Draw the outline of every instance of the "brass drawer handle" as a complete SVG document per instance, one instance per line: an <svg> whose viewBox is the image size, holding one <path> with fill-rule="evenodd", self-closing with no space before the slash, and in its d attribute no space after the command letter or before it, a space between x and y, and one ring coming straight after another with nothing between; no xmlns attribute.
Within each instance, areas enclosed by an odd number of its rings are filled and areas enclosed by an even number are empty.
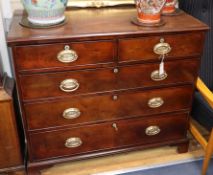
<svg viewBox="0 0 213 175"><path fill-rule="evenodd" d="M145 132L147 136L153 136L159 134L161 130L160 129L158 126L150 126L146 128Z"/></svg>
<svg viewBox="0 0 213 175"><path fill-rule="evenodd" d="M70 119L68 120L74 119L80 117L81 113L79 109L75 108L70 108L66 109L63 113L63 117L66 119Z"/></svg>
<svg viewBox="0 0 213 175"><path fill-rule="evenodd" d="M160 75L159 72L159 70L156 70L152 72L151 75L151 79L155 81L160 81L165 80L168 76L166 72L164 70L164 73Z"/></svg>
<svg viewBox="0 0 213 175"><path fill-rule="evenodd" d="M160 43L156 44L153 49L154 53L158 55L165 55L169 53L169 51L170 53L172 49L171 46L167 43L165 43L164 38L161 38L160 41Z"/></svg>
<svg viewBox="0 0 213 175"><path fill-rule="evenodd" d="M164 103L163 99L160 97L156 97L151 99L148 101L148 106L151 108L157 108L161 107Z"/></svg>
<svg viewBox="0 0 213 175"><path fill-rule="evenodd" d="M77 80L73 79L67 79L63 81L60 83L60 89L65 92L71 92L76 91L79 87L80 85Z"/></svg>
<svg viewBox="0 0 213 175"><path fill-rule="evenodd" d="M62 62L63 63L70 63L75 61L79 58L78 57L77 53L73 50L70 49L70 46L66 45L64 48L64 50L58 53L57 57L58 61Z"/></svg>
<svg viewBox="0 0 213 175"><path fill-rule="evenodd" d="M75 148L81 146L83 142L82 141L80 138L76 137L70 137L72 138L68 138L65 143L65 147L70 148Z"/></svg>

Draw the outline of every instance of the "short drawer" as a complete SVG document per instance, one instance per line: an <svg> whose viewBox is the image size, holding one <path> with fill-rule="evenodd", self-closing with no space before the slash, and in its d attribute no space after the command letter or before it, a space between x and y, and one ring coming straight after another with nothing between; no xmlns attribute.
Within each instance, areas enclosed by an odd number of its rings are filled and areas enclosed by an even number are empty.
<svg viewBox="0 0 213 175"><path fill-rule="evenodd" d="M14 52L14 57L18 71L33 70L41 71L45 71L49 69L53 69L62 68L76 69L83 66L97 66L100 64L105 64L114 62L115 56L116 46L113 41L99 41L97 42L84 42L74 43L52 44L41 45L23 46L15 47Z"/></svg>
<svg viewBox="0 0 213 175"><path fill-rule="evenodd" d="M24 100L29 100L41 98L60 97L70 96L82 94L91 94L107 92L117 90L126 89L141 88L156 87L170 85L174 85L178 83L193 83L197 75L197 71L199 60L198 59L194 59L190 60L184 60L173 62L165 62L165 69L168 77L165 77L161 80L155 80L152 76L159 67L159 64L141 64L129 66L114 68L96 69L80 71L75 71L56 73L37 74L27 75L21 75L20 78L21 93Z"/></svg>
<svg viewBox="0 0 213 175"><path fill-rule="evenodd" d="M100 95L85 97L74 97L66 99L50 102L26 104L24 106L29 131L30 130L41 129L45 128L61 126L68 125L76 126L77 125L90 124L95 122L99 122L125 118L150 115L189 109L191 104L191 99L193 90L191 86L181 86L183 87L165 88L154 90L140 91L136 91L118 92L115 94Z"/></svg>
<svg viewBox="0 0 213 175"><path fill-rule="evenodd" d="M182 34L155 36L137 38L127 39L123 39L119 40L119 62L139 61L154 60L158 60L159 56L158 54L154 53L154 48L158 43L159 45L161 39L163 38L165 43L169 44L171 48L171 50L166 56L167 59L174 58L179 58L189 56L193 56L197 57L201 55L203 47L204 37L204 33L200 32L201 33L198 32L194 33L188 33Z"/></svg>
<svg viewBox="0 0 213 175"><path fill-rule="evenodd" d="M61 130L34 134L30 134L30 146L31 144L30 152L32 153L30 159L34 161L43 159L47 159L59 157L72 155L72 156L80 154L89 153L107 150L117 149L125 147L133 147L137 145L141 145L159 143L169 141L174 141L180 139L184 139L186 135L187 128L188 114L171 114L169 115L155 116L148 118L140 118L103 123L104 124L97 124L75 128Z"/></svg>

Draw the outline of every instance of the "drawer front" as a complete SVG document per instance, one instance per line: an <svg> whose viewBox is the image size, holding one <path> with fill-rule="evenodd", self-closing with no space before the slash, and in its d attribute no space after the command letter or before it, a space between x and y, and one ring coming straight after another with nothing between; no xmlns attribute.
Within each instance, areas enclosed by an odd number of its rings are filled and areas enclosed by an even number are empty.
<svg viewBox="0 0 213 175"><path fill-rule="evenodd" d="M53 73L43 74L25 75L20 76L20 84L22 92L22 96L24 100L28 100L40 98L67 96L72 96L72 95L93 93L102 92L106 92L110 91L123 89L142 88L159 86L166 85L173 85L177 83L192 83L197 75L197 70L199 61L197 58L192 60L184 60L173 62L165 62L165 69L168 76L164 80L160 81L156 81L151 78L152 73L159 68L159 64L152 64L136 65L123 67L119 67L116 72L113 68L79 71L68 72L62 73ZM112 72L115 71L116 73Z"/></svg>
<svg viewBox="0 0 213 175"><path fill-rule="evenodd" d="M182 86L184 87L165 88L154 90L132 92L120 92L115 94L109 94L100 96L78 97L69 98L65 100L56 101L52 102L40 103L26 104L24 105L26 117L27 119L28 129L32 130L37 129L60 126L69 125L79 125L110 120L115 119L131 117L139 116L143 116L157 114L166 112L170 112L189 109L191 104L192 86ZM48 110L53 109L55 110Z"/></svg>
<svg viewBox="0 0 213 175"><path fill-rule="evenodd" d="M49 45L44 45L24 46L16 47L14 51L15 58L17 67L19 71L30 70L36 70L40 69L44 70L56 68L65 68L74 69L84 66L89 66L101 64L112 63L114 59L116 47L115 43L112 41L101 41L99 42L95 42L73 43L69 43Z"/></svg>
<svg viewBox="0 0 213 175"><path fill-rule="evenodd" d="M172 140L183 139L186 135L188 116L187 114L170 114L170 115L150 117L151 118L139 118L135 119L125 120L116 121L115 123L109 122L101 124L98 124L63 130L42 133L32 134L30 135L31 153L32 153L30 159L36 161L34 160L47 159L57 157L87 153L96 151L100 151L119 148L130 146L139 145L162 142Z"/></svg>
<svg viewBox="0 0 213 175"><path fill-rule="evenodd" d="M161 38L164 38L164 42L169 44L171 48L171 50L167 55L166 57L167 59L175 57L197 56L200 56L202 52L204 39L204 33L199 32L201 33L195 32L197 33L178 34L174 35L156 36L131 39L123 39L119 40L119 62L137 61L144 60L142 61L151 60L158 60L159 56L159 55L155 54L153 50L155 46L159 43Z"/></svg>

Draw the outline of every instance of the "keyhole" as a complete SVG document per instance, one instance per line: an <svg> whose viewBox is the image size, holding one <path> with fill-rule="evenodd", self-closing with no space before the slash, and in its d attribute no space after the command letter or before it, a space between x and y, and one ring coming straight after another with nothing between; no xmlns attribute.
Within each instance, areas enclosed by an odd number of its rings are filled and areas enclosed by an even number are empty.
<svg viewBox="0 0 213 175"><path fill-rule="evenodd" d="M116 100L118 99L118 96L117 95L113 95L113 100L117 101Z"/></svg>
<svg viewBox="0 0 213 175"><path fill-rule="evenodd" d="M118 128L116 123L113 123L112 126L115 130L116 131L118 131Z"/></svg>
<svg viewBox="0 0 213 175"><path fill-rule="evenodd" d="M114 68L113 72L115 73L115 74L119 72L118 68Z"/></svg>

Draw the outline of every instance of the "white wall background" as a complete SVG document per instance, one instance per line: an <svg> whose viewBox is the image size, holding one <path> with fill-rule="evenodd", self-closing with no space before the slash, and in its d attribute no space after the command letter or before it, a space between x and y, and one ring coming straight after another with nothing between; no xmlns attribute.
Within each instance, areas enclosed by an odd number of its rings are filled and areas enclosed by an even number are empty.
<svg viewBox="0 0 213 175"><path fill-rule="evenodd" d="M2 65L0 68L1 69L5 72L11 77L13 76L12 71L10 57L8 53L8 48L6 42L6 37L8 28L13 15L13 11L16 9L23 9L23 7L20 0L0 0L0 53L1 55L0 59L0 63L2 63Z"/></svg>
<svg viewBox="0 0 213 175"><path fill-rule="evenodd" d="M12 77L12 72L8 50L6 42L6 30L8 25L7 25L12 17L12 12L11 7L10 0L0 0L0 50L1 56L0 61L2 64L2 66L0 68L5 72L11 77Z"/></svg>
<svg viewBox="0 0 213 175"><path fill-rule="evenodd" d="M12 11L14 11L16 9L23 9L23 7L21 3L21 0L7 0L10 1Z"/></svg>

